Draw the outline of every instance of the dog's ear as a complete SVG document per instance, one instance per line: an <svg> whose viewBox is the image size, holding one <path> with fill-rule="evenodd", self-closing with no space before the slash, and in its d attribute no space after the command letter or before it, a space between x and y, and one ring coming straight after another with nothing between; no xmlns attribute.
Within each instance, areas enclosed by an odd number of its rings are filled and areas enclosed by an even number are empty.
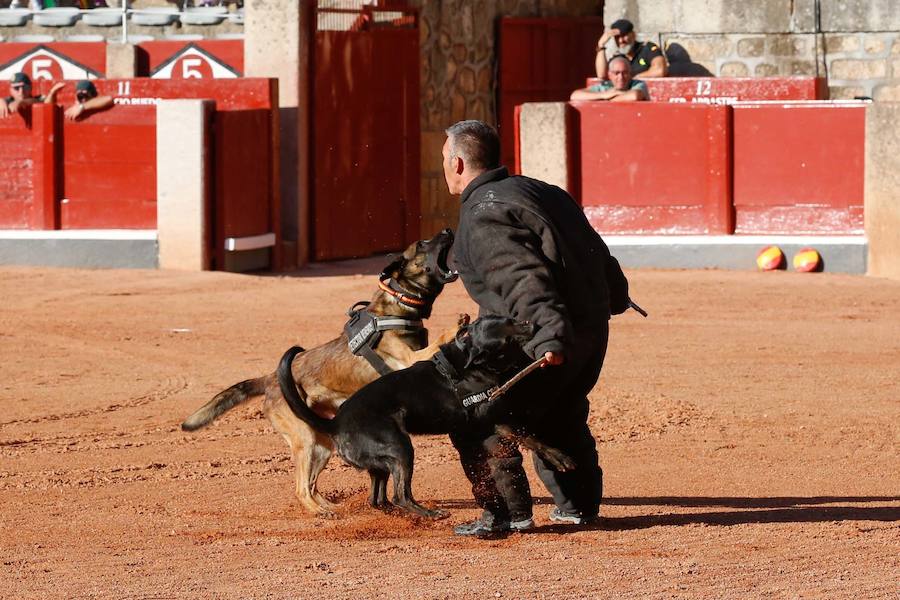
<svg viewBox="0 0 900 600"><path fill-rule="evenodd" d="M401 256L396 258L384 268L380 276L380 280L384 280L390 278L392 278L394 273L402 269L406 261L404 257Z"/></svg>
<svg viewBox="0 0 900 600"><path fill-rule="evenodd" d="M421 243L420 241L411 244L405 249L401 256L403 258L408 261L413 259L419 254L419 250Z"/></svg>
<svg viewBox="0 0 900 600"><path fill-rule="evenodd" d="M457 344L461 349L465 349L466 346L470 346L471 344L469 329L471 325L467 324L459 326L455 336L455 340Z"/></svg>

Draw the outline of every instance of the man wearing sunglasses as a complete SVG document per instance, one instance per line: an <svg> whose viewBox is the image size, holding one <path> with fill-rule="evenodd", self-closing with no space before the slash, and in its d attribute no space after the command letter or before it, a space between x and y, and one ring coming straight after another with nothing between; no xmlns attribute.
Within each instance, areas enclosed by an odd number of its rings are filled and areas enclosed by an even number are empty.
<svg viewBox="0 0 900 600"><path fill-rule="evenodd" d="M23 72L15 73L10 83L10 96L0 100L0 118L5 118L17 113L22 106L44 101L44 96L32 96L32 83L30 78Z"/></svg>
<svg viewBox="0 0 900 600"><path fill-rule="evenodd" d="M65 118L69 120L74 121L86 116L91 113L106 109L112 106L115 100L110 96L99 96L97 89L91 81L87 80L80 80L75 85L75 102L65 109ZM47 96L45 102L54 104L57 93L68 84L64 82L59 82L53 85Z"/></svg>

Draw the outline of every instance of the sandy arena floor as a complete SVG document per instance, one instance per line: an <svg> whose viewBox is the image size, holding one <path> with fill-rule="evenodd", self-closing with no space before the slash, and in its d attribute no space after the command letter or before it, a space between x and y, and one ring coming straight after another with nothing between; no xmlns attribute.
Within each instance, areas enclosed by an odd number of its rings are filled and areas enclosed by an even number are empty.
<svg viewBox="0 0 900 600"><path fill-rule="evenodd" d="M341 519L325 520L301 514L294 499L289 453L252 401L199 433L185 434L178 427L183 418L231 383L273 370L282 352L294 342L310 347L339 333L347 306L372 294L379 260L307 269L293 277L146 271L100 271L0 268L0 347L2 415L0 419L0 597L7 598L591 598L898 598L900 573L900 282L842 275L699 271L631 271L633 297L652 313L646 321L634 313L614 318L610 355L592 401L592 422L607 480L602 527L572 532L549 525L547 494L531 471L538 529L492 542L453 538L450 527L478 515L454 451L445 437L418 437L415 488L420 501L451 510L449 519L427 524L375 512L365 506L368 478L334 459L320 481L326 494L345 503ZM438 299L431 329L449 327L459 311L475 312L459 282Z"/></svg>

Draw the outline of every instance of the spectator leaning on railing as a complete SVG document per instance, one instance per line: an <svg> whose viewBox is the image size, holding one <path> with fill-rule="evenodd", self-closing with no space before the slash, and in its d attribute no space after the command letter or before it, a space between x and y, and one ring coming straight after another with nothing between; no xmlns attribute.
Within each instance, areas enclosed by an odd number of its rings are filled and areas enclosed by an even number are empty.
<svg viewBox="0 0 900 600"><path fill-rule="evenodd" d="M94 84L88 80L80 80L75 85L75 102L64 110L66 119L73 121L83 118L95 112L107 109L113 105L114 99L110 96L100 96ZM58 82L52 86L44 102L50 104L55 103L57 93L66 86L67 82Z"/></svg>
<svg viewBox="0 0 900 600"><path fill-rule="evenodd" d="M574 91L570 96L570 100L601 100L617 102L639 101L650 100L649 93L646 83L633 78L631 72L631 64L627 57L622 55L616 55L609 60L608 67L609 78L597 84Z"/></svg>
<svg viewBox="0 0 900 600"><path fill-rule="evenodd" d="M606 47L610 40L614 40L616 47L613 51L613 55L623 55L630 61L631 73L634 78L663 77L667 75L667 66L665 57L659 46L651 42L637 42L634 26L628 19L618 19L606 30L598 41L597 47L596 66L597 77L601 79L608 79L607 75L608 63L606 53Z"/></svg>
<svg viewBox="0 0 900 600"><path fill-rule="evenodd" d="M10 84L10 96L0 99L0 118L5 118L13 114L18 113L21 107L26 105L44 101L44 96L32 96L32 83L30 78L25 73L19 72L13 75Z"/></svg>

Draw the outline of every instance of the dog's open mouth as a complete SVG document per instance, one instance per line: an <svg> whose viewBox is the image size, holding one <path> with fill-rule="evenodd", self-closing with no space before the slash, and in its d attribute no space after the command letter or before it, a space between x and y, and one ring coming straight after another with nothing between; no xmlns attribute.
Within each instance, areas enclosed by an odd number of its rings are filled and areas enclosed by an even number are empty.
<svg viewBox="0 0 900 600"><path fill-rule="evenodd" d="M439 276L443 283L449 283L456 280L459 276L458 272L449 266L449 255L453 244L447 244L446 246L442 247L438 253L436 264L438 270Z"/></svg>

